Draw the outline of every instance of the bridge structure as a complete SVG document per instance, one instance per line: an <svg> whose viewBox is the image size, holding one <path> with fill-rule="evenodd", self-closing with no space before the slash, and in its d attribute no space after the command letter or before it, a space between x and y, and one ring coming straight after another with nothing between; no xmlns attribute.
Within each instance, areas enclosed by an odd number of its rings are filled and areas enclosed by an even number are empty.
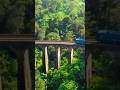
<svg viewBox="0 0 120 90"><path fill-rule="evenodd" d="M18 90L32 90L32 73L34 73L34 63L31 63L30 58L33 58L33 60L35 59L34 54L34 46L36 45L42 48L43 55L43 59L44 69L47 74L49 68L48 61L48 46L52 46L55 47L56 54L55 65L58 70L60 67L60 59L61 57L60 52L61 47L66 47L70 53L69 54L69 64L73 63L72 62L73 56L73 52L74 48L83 48L83 50L85 50L85 67L86 75L86 83L87 87L90 87L92 74L92 58L94 51L95 50L97 49L102 50L119 51L120 47L119 45L116 45L102 44L95 41L91 41L89 40L87 41L85 46L76 44L72 42L54 41L43 41L35 40L33 35L0 35L0 47L8 47L15 53L16 53L17 58L18 62L18 85ZM2 90L2 83L0 79L0 90ZM1 80L1 76L0 74L0 78ZM32 57L30 56L33 55ZM34 78L33 79L34 81Z"/></svg>
<svg viewBox="0 0 120 90"><path fill-rule="evenodd" d="M92 59L94 55L96 52L96 50L101 50L98 52L109 52L109 53L113 58L117 58L115 57L120 55L120 45L114 44L107 44L96 41L93 39L87 39L85 45L80 45L72 42L60 41L41 41L37 40L36 39L35 44L40 46L42 49L43 55L43 59L44 69L47 74L48 70L48 52L47 48L48 46L52 46L55 47L56 51L56 54L55 65L58 70L60 66L60 49L61 47L65 47L69 49L67 50L71 53L69 53L69 57L68 61L70 65L71 63L72 65L73 53L74 48L81 48L85 54L85 70L86 84L86 88L90 89L88 88L90 87L92 82L91 83L92 77L92 60L94 59Z"/></svg>
<svg viewBox="0 0 120 90"><path fill-rule="evenodd" d="M55 60L55 66L58 70L60 67L60 63L61 59L60 61L61 55L60 56L61 48L62 47L66 47L70 53L69 52L69 57L68 61L70 65L71 63L72 65L73 53L74 48L81 48L81 49L85 47L82 45L76 45L75 43L71 42L55 41L43 41L35 40L33 35L23 35L25 34L19 35L20 34L16 35L3 34L1 35L0 36L0 48L2 48L6 47L10 48L10 50L16 54L17 58L18 68L17 66L18 70L18 81L17 79L18 90L32 90L32 78L34 81L34 77L32 77L32 73L34 73L34 63L31 63L31 60L35 60L34 53L35 55L34 48L35 50L35 45L40 46L38 47L42 48L43 56L43 64L45 72L46 73L48 73L49 66L48 63L48 49L46 49L50 46L56 47L55 48L56 57ZM2 85L2 79L1 81L2 75L0 75L0 90L3 90ZM34 56L31 56L32 55Z"/></svg>
<svg viewBox="0 0 120 90"><path fill-rule="evenodd" d="M84 45L79 45L72 42L58 41L42 41L36 40L35 42L35 46L36 45L42 48L43 56L43 62L45 73L48 73L48 67L49 69L48 60L49 62L48 53L48 48L49 46L53 46L55 49L55 55L56 53L55 62L55 68L59 69L60 67L60 63L61 59L60 61L61 57L61 47L64 47L68 49L69 53L68 58L69 56L68 63L71 64L72 64L73 56L73 52L75 48L80 48L83 52L84 50Z"/></svg>
<svg viewBox="0 0 120 90"><path fill-rule="evenodd" d="M5 48L9 48L9 50L11 50L15 55L17 59L17 66L16 68L18 69L17 72L18 70L17 75L17 86L18 90L32 90L32 89L34 90L32 86L32 80L34 80L34 77L31 76L34 75L34 63L30 60L34 60L34 35L22 34L23 35L18 34L18 35L5 34L1 34L0 37L0 48L4 49ZM2 76L0 73L0 90L3 90L4 89L2 85Z"/></svg>

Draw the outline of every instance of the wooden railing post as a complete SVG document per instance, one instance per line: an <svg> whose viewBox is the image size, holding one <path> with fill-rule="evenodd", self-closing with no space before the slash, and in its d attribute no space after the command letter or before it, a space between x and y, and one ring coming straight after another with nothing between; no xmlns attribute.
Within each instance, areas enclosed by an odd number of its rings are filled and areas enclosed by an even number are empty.
<svg viewBox="0 0 120 90"><path fill-rule="evenodd" d="M43 53L43 60L42 61L43 65L43 69L44 73L48 73L48 66L49 68L48 63L48 55L47 46L43 46L45 47L42 47Z"/></svg>
<svg viewBox="0 0 120 90"><path fill-rule="evenodd" d="M89 88L90 88L91 84L92 72L92 53L86 51L86 87Z"/></svg>
<svg viewBox="0 0 120 90"><path fill-rule="evenodd" d="M32 89L32 85L31 82L32 84L31 79L31 74L30 69L29 56L29 50L27 48L24 53L24 69L25 83L25 90L32 90L31 87Z"/></svg>
<svg viewBox="0 0 120 90"><path fill-rule="evenodd" d="M24 49L22 48L16 48L15 51L17 53L18 59L18 85L17 83L18 87L18 90L25 90L25 82L24 69Z"/></svg>
<svg viewBox="0 0 120 90"><path fill-rule="evenodd" d="M55 54L56 52L55 64L55 66L58 70L60 67L60 61L61 57L60 52L60 47L58 46L59 47L55 47L55 52L56 50Z"/></svg>

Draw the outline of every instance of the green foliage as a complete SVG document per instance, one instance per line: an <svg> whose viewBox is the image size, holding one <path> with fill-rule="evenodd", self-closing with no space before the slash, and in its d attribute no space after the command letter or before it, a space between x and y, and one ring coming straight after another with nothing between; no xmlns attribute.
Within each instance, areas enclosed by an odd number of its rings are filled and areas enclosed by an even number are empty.
<svg viewBox="0 0 120 90"><path fill-rule="evenodd" d="M85 5L84 0L76 0L70 1L72 0L35 0L35 15L36 21L35 21L39 26L39 28L36 27L36 30L39 32L40 36L46 37L50 32L57 32L61 39L64 40L63 36L64 37L65 35L66 37L69 32L69 31L73 33L70 35L75 35L80 36L80 33L77 32L83 31L81 32L85 32L84 27L84 21ZM69 40L72 40L72 37L70 37L71 39ZM42 33L40 32L44 32L44 34Z"/></svg>
<svg viewBox="0 0 120 90"><path fill-rule="evenodd" d="M37 70L41 68L42 66L42 51L41 53L38 47L36 47L35 50L35 70Z"/></svg>
<svg viewBox="0 0 120 90"><path fill-rule="evenodd" d="M106 0L102 1L97 1L86 3L87 4L85 5L89 7L86 7L86 11L85 13L86 13L86 36L92 35L95 31L102 30L107 30L120 31L119 26L120 28L120 16L119 18L120 12L120 1L118 0L116 0L112 1L114 0L108 1L110 0Z"/></svg>
<svg viewBox="0 0 120 90"><path fill-rule="evenodd" d="M31 27L33 26L34 28L33 24L34 22L33 18L35 17L29 15L32 15L29 13L34 13L30 11L33 11L29 9L31 8L28 7L32 7L33 1L31 0L16 0L18 1L14 0L0 0L0 20L1 26L0 24L1 28L0 33L11 33L15 34L18 33L16 34L21 33L31 33L33 32L33 27L32 30L30 28ZM28 27L29 25L29 30L28 31Z"/></svg>
<svg viewBox="0 0 120 90"><path fill-rule="evenodd" d="M60 37L58 33L52 32L48 34L47 37L48 40L60 40Z"/></svg>
<svg viewBox="0 0 120 90"><path fill-rule="evenodd" d="M113 62L110 56L108 55L101 55L97 56L98 57L94 60L93 61L93 68L94 66L93 70L98 74L101 74L105 76L107 76L111 75L112 72L110 72L112 69L112 64Z"/></svg>
<svg viewBox="0 0 120 90"><path fill-rule="evenodd" d="M92 82L90 90L104 90L102 89L111 90L118 90L120 89L119 85L120 85L119 81L114 78L117 78L118 80L116 73L116 68L114 68L114 61L111 57L110 55L104 54L99 54L95 56L93 61L93 65L92 68L93 66L93 71Z"/></svg>
<svg viewBox="0 0 120 90"><path fill-rule="evenodd" d="M16 90L17 88L17 61L13 58L11 57L9 52L6 50L1 50L0 53L0 75L2 79L2 85L4 90Z"/></svg>
<svg viewBox="0 0 120 90"><path fill-rule="evenodd" d="M38 38L41 40L65 40L72 41L74 40L74 36L80 36L85 34L84 18L85 10L85 1L83 0L35 0L35 30L39 32L39 34ZM61 66L59 70L55 69L54 68L53 62L55 58L54 55L55 57L54 51L55 53L55 48L51 47L48 47L49 63L49 71L47 75L41 72L42 60L42 55L40 49L36 48L35 52L36 58L36 76L36 89L38 90L42 90L39 88L45 89L47 86L47 90L57 90L58 88L62 90L62 88L70 90L80 90L84 89L84 81L85 77L84 73L85 68L84 63L81 59L82 59L80 55L81 55L79 50L75 52L76 54L75 59L74 57L73 63L72 65L68 65L68 56L69 52L65 49L63 49L63 51L61 54L62 58L61 59ZM69 85L70 87L66 86ZM41 85L39 84L40 82L41 84Z"/></svg>
<svg viewBox="0 0 120 90"><path fill-rule="evenodd" d="M59 87L58 86L62 87L60 86L63 82L64 84L64 81L68 80L71 81L72 80L76 82L75 84L68 83L71 84L71 88L72 87L74 87L79 88L84 88L84 68L83 64L85 64L79 61L71 65L66 64L68 63L65 64L66 60L59 70L55 69L53 69L53 68L49 70L49 72L47 76L47 87L50 89L55 90ZM78 85L77 87L76 86L76 84L77 84Z"/></svg>
<svg viewBox="0 0 120 90"><path fill-rule="evenodd" d="M45 80L43 80L41 75L38 69L37 71L36 69L35 74L35 90L45 90L46 86L46 84Z"/></svg>
<svg viewBox="0 0 120 90"><path fill-rule="evenodd" d="M46 86L45 75L39 72L42 72L42 51L41 53L40 48L36 47L35 50L35 90L45 90Z"/></svg>
<svg viewBox="0 0 120 90"><path fill-rule="evenodd" d="M63 82L58 89L59 90L78 90L78 86L77 83L71 80L72 81L67 81L67 80Z"/></svg>
<svg viewBox="0 0 120 90"><path fill-rule="evenodd" d="M45 39L45 29L41 29L38 23L35 22L35 30L39 32L41 34L38 34L38 39L42 40Z"/></svg>
<svg viewBox="0 0 120 90"><path fill-rule="evenodd" d="M66 33L65 38L66 41L73 41L73 32L70 31Z"/></svg>
<svg viewBox="0 0 120 90"><path fill-rule="evenodd" d="M43 64L42 63L38 61L41 61L40 57L41 58L42 58L40 54L39 55L40 51L37 47L36 50L36 60L39 64L37 65L36 66L36 79L35 77L36 83L35 81L36 85L36 90L43 90L47 87L48 90L58 90L56 89L60 90L61 88L65 88L62 90L66 89L64 90L71 90L69 89L76 90L83 90L84 88L85 80L84 82L85 78L85 74L84 76L85 72L84 73L85 69L85 66L83 65L85 65L83 61L77 58L76 58L72 61L76 61L72 63L74 64L70 65L68 63L68 59L65 57L62 58L60 70L59 68L58 70L53 68L53 67L49 69L49 71L47 75L42 73L40 70L41 70L41 67L39 67ZM69 87L66 85L70 85L70 87ZM40 63L42 64L40 65L39 65ZM70 81L70 83L67 82ZM42 89L39 88L44 88Z"/></svg>
<svg viewBox="0 0 120 90"><path fill-rule="evenodd" d="M106 77L102 77L98 75L93 75L92 81L92 85L90 89L91 90L104 90L102 89L111 90L119 90L120 89L120 85L119 87L120 84L118 84L112 83L115 82L110 79L111 78Z"/></svg>

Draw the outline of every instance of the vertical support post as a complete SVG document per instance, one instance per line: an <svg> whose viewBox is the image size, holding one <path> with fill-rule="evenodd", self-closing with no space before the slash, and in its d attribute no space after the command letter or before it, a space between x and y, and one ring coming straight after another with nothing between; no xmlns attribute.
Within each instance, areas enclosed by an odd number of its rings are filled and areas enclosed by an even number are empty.
<svg viewBox="0 0 120 90"><path fill-rule="evenodd" d="M43 69L44 73L48 73L48 55L47 46L46 46L42 48L43 50L43 61L42 59L43 65Z"/></svg>
<svg viewBox="0 0 120 90"><path fill-rule="evenodd" d="M29 50L27 48L24 53L24 70L25 84L25 90L32 90L31 87L32 85L31 82L32 84L31 79L31 74L30 69L29 56Z"/></svg>
<svg viewBox="0 0 120 90"><path fill-rule="evenodd" d="M56 52L55 64L55 66L58 70L60 67L60 61L61 57L60 52L60 47L55 47L55 52L56 50L55 54Z"/></svg>
<svg viewBox="0 0 120 90"><path fill-rule="evenodd" d="M0 90L2 90L2 77L0 73Z"/></svg>
<svg viewBox="0 0 120 90"><path fill-rule="evenodd" d="M92 75L92 53L88 52L86 54L86 87L89 88L90 88Z"/></svg>
<svg viewBox="0 0 120 90"><path fill-rule="evenodd" d="M25 90L25 83L24 70L24 50L22 48L18 48L15 50L17 54L18 58L18 90ZM18 51L17 49L18 49L20 50Z"/></svg>
<svg viewBox="0 0 120 90"><path fill-rule="evenodd" d="M73 49L74 48L70 47L68 49L70 53L68 59L69 57L68 62L70 64L72 64L73 56Z"/></svg>

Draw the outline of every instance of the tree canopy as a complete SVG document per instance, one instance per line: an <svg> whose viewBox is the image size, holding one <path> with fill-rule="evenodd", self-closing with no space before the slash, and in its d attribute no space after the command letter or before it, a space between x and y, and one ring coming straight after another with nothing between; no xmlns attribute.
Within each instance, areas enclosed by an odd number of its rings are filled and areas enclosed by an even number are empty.
<svg viewBox="0 0 120 90"><path fill-rule="evenodd" d="M64 37L69 33L67 32L72 32L73 35L80 36L80 31L84 32L83 28L84 29L85 28L84 25L84 21L85 5L84 0L35 0L35 21L37 25L36 25L35 29L39 32L40 32L40 34L41 38L39 39L47 39L46 37L50 32L54 32L58 33L59 37L60 35L61 40L64 40L63 36Z"/></svg>
<svg viewBox="0 0 120 90"><path fill-rule="evenodd" d="M8 34L12 33L14 34L27 33L34 33L34 9L33 11L34 7L34 2L31 0L0 0L0 29L1 27L0 33L3 34L3 33L5 34L8 33L6 34L10 33Z"/></svg>

